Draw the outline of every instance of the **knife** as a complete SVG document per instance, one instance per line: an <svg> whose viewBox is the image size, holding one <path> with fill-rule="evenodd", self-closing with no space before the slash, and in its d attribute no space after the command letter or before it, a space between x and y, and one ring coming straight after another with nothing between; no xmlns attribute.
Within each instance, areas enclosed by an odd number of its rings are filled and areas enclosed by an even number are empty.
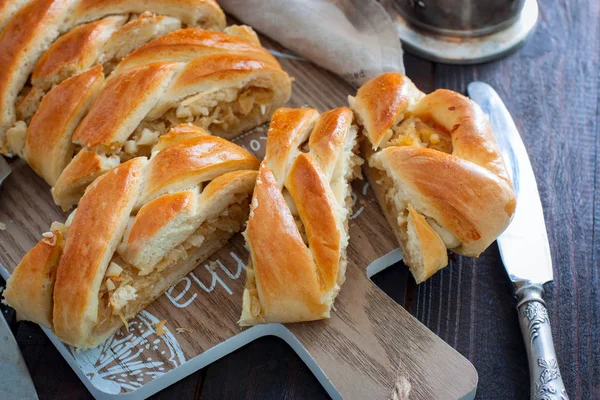
<svg viewBox="0 0 600 400"><path fill-rule="evenodd" d="M0 154L0 186L1 186L5 178L9 176L11 172L11 169L9 165L4 158Z"/></svg>
<svg viewBox="0 0 600 400"><path fill-rule="evenodd" d="M0 398L5 399L13 399L36 400L38 399L37 393L18 345L9 326L4 317L0 315ZM5 179L10 175L11 169L5 159L0 154L0 187Z"/></svg>
<svg viewBox="0 0 600 400"><path fill-rule="evenodd" d="M38 400L37 393L18 345L4 317L0 314L0 398L7 399Z"/></svg>
<svg viewBox="0 0 600 400"><path fill-rule="evenodd" d="M515 191L517 202L515 213L510 224L497 240L502 260L509 277L514 284L520 325L528 356L531 386L531 399L568 399L557 362L546 305L543 299L543 284L553 281L552 263L541 201L532 167L525 146L511 117L503 102L492 87L482 82L474 82L468 85L468 94L483 110L488 116Z"/></svg>

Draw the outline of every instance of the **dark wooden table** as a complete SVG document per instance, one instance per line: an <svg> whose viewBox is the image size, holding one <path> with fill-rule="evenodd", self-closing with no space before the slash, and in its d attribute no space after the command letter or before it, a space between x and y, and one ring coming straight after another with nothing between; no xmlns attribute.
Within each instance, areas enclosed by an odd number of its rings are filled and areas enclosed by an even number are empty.
<svg viewBox="0 0 600 400"><path fill-rule="evenodd" d="M453 66L431 63L409 55L405 57L407 73L424 92L442 87L464 92L467 84L474 80L483 80L493 85L507 104L528 148L542 198L554 265L555 283L548 286L546 291L555 342L564 380L571 399L600 399L600 183L597 177L600 173L600 115L600 4L598 0L557 2L541 0L540 22L535 33L522 49L502 60L478 66ZM477 260L456 257L448 267L420 286L416 286L403 265L396 265L374 277L377 284L437 334L471 361L479 373L478 399L526 399L529 393L528 367L509 284L501 264L497 247L493 245ZM327 394L305 365L285 343L275 338L262 338L157 394L156 399L226 399L265 398L314 399L327 398ZM86 389L39 328L31 323L14 323L14 316L7 312L41 399L79 399L91 397Z"/></svg>

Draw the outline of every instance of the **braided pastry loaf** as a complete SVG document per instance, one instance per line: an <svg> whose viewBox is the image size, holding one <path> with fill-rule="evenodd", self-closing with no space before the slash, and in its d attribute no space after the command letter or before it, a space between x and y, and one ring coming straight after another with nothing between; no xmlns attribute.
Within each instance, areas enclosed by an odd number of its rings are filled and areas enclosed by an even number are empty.
<svg viewBox="0 0 600 400"><path fill-rule="evenodd" d="M0 153L11 154L5 133L17 120L28 121L36 110L43 95L55 84L99 64L109 70L125 55L139 46L168 32L185 27L198 27L221 30L225 27L225 15L214 0L4 0L0 6L0 25L2 29L0 36Z"/></svg>
<svg viewBox="0 0 600 400"><path fill-rule="evenodd" d="M352 123L353 115L349 108L339 108L320 115L312 108L297 109L280 109L275 112L269 128L265 158L260 167L252 201L249 220L244 234L251 256L243 298L243 309L239 325L246 326L268 322L296 322L328 318L335 298L344 280L346 267L346 248L348 241L348 219L351 209L351 193L350 182L355 175L360 175L361 160L353 151L357 145L357 127Z"/></svg>
<svg viewBox="0 0 600 400"><path fill-rule="evenodd" d="M79 205L64 224L54 223L44 238L25 256L8 281L4 296L9 305L15 308L20 319L27 319L51 328L61 340L79 348L95 347L178 280L227 242L230 237L241 230L249 212L249 203L260 162L247 151L224 139L210 135L199 127L190 124L175 127L161 137L154 147L149 161L144 157L133 158L95 180L88 188Z"/></svg>
<svg viewBox="0 0 600 400"><path fill-rule="evenodd" d="M417 282L422 282L448 264L447 249L459 254L476 257L500 235L509 223L516 205L515 196L488 120L478 105L458 93L442 89L425 96L406 76L398 73L386 73L367 82L359 89L355 98L349 98L365 139L361 143L361 149L367 161L365 171L381 206L400 244L405 260Z"/></svg>
<svg viewBox="0 0 600 400"><path fill-rule="evenodd" d="M153 41L136 50L120 63L99 92L89 111L71 136L67 129L59 137L72 147L65 152L69 159L73 147L82 148L56 179L53 190L54 201L65 209L75 204L88 184L96 177L120 162L135 156L146 155L158 138L170 127L182 122L192 122L219 136L232 137L267 121L275 108L285 103L291 95L291 80L271 55L261 47L253 31L247 27L231 27L237 35L191 29L176 31ZM30 127L25 144L25 157L32 161L28 146L37 147L45 140L33 135L42 135L39 131L32 132ZM77 79L87 74L94 74L92 70L70 79ZM66 81L52 90L57 90L70 82ZM38 115L44 110L41 106L31 125ZM54 149L65 149L56 145Z"/></svg>
<svg viewBox="0 0 600 400"><path fill-rule="evenodd" d="M19 120L8 130L0 129L0 143L4 153L15 153L23 158L52 186L55 202L66 210L76 204L85 189L94 179L122 162L137 156L148 156L158 137L179 123L192 122L219 136L230 138L267 121L274 110L289 99L291 92L291 80L271 54L262 47L255 32L247 26L229 26L224 33L193 28L179 29L180 27L201 25L220 29L222 12L214 2L205 0L186 0L182 2L114 0L94 2L77 2L76 14L81 16L64 19L51 25L58 29L68 29L44 53L42 48L28 85L2 106L6 117L0 128L13 122L11 109ZM17 45L3 38L15 29L11 21L0 36L0 51L11 51ZM163 12L166 16L147 13L132 14L141 10ZM20 17L28 25L38 26L26 16ZM12 18L16 18L30 6L25 6ZM18 79L16 71L6 79ZM36 56L29 50L31 61ZM0 84L0 101L3 88Z"/></svg>

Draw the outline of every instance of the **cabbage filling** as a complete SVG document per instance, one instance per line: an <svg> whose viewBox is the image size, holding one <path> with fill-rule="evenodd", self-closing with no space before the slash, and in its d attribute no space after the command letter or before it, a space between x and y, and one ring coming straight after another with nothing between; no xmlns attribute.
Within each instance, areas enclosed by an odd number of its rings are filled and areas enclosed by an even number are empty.
<svg viewBox="0 0 600 400"><path fill-rule="evenodd" d="M413 117L408 117L399 124L391 128L393 134L385 147L394 146L408 146L425 148L429 148L446 153L451 154L453 150L451 135L442 127L432 121L425 121L419 118Z"/></svg>
<svg viewBox="0 0 600 400"><path fill-rule="evenodd" d="M270 106L274 96L273 91L268 88L250 85L241 89L233 88L222 89L214 91L198 93L187 98L180 102L178 106L171 109L161 118L170 122L171 127L186 121L202 127L217 136L232 137L242 132L250 127L255 126L265 121L271 113Z"/></svg>
<svg viewBox="0 0 600 400"><path fill-rule="evenodd" d="M269 89L252 86L240 90L232 88L193 95L180 102L178 106L170 109L161 117L152 121L142 121L130 137L121 148L115 149L122 162L138 156L150 156L152 148L158 141L159 137L166 133L173 127L182 123L192 123L201 127L218 136L231 137L236 135L230 132L240 133L247 128L260 124L267 118L270 111L270 103L274 93Z"/></svg>
<svg viewBox="0 0 600 400"><path fill-rule="evenodd" d="M236 233L241 231L249 212L249 196L244 194L237 202L233 203L217 216L205 221L182 243L169 252L150 274L141 276L139 269L128 264L116 253L106 273L98 295L99 303L97 322L95 330L103 333L122 322L126 325L126 319L131 317L155 298L155 288L175 273L172 269L180 267L184 264L175 265L192 257L204 244L228 239Z"/></svg>

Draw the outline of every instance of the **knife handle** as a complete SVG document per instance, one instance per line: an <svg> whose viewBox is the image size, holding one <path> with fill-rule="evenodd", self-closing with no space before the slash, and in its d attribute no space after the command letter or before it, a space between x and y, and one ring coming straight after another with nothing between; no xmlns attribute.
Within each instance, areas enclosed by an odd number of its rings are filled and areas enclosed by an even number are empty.
<svg viewBox="0 0 600 400"><path fill-rule="evenodd" d="M568 400L568 396L560 373L552 337L550 323L546 306L543 296L544 291L541 284L527 284L517 289L516 294L518 301L517 307L519 315L520 325L527 351L531 382L531 400Z"/></svg>

